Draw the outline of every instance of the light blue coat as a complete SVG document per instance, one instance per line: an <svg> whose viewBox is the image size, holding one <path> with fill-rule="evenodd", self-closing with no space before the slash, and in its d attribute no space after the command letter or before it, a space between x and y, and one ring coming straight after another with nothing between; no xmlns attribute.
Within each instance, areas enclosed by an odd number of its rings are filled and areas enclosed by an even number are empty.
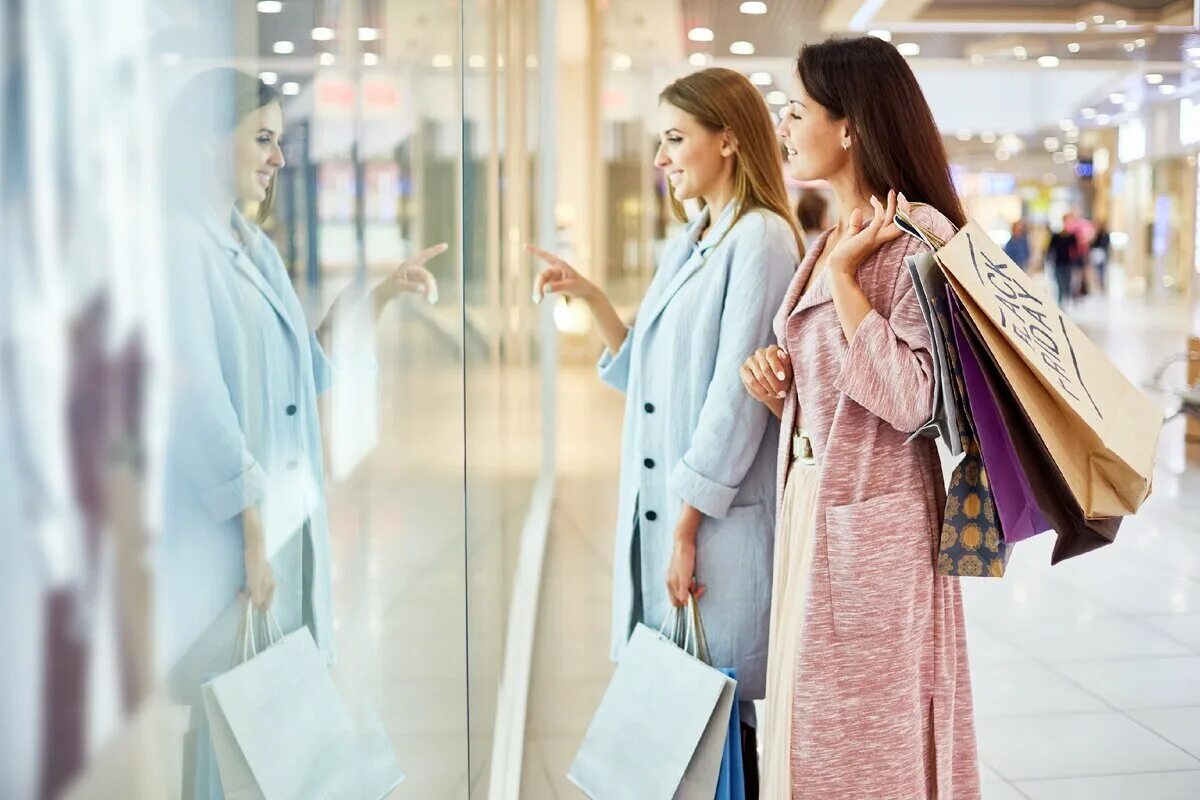
<svg viewBox="0 0 1200 800"><path fill-rule="evenodd" d="M312 557L311 590L312 632L319 647L333 658L330 545L323 479L323 455L316 396L330 385L332 368L311 330L278 252L268 237L234 210L232 220L247 245L244 251L216 212L173 218L168 243L172 399L168 441L163 534L157 551L160 609L158 620L165 664L168 668L216 626L221 640L204 645L211 662L191 669L194 678L209 668L227 667L235 631L224 630L229 611L245 581L241 513L252 504L260 506L268 550L307 528Z"/></svg>
<svg viewBox="0 0 1200 800"><path fill-rule="evenodd" d="M739 367L752 352L773 342L772 321L797 266L799 254L791 228L779 215L760 210L750 211L731 227L735 209L731 203L700 243L699 234L709 220L706 209L668 244L627 340L616 354L605 351L598 366L602 380L627 394L623 432L613 594L612 656L618 660L635 622L644 621L656 629L670 610L665 580L673 548L674 529L685 501L705 514L697 538L697 580L708 587L699 604L715 666L737 668L739 700L761 699L764 691L771 594L778 423L764 405L750 398L740 382ZM645 620L635 620L632 541L635 513L640 522L641 592Z"/></svg>

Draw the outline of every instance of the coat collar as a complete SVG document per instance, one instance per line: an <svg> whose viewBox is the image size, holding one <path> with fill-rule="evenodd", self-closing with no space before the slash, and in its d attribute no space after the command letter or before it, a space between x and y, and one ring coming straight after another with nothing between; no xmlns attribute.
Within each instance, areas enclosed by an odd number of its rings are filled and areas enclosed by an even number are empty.
<svg viewBox="0 0 1200 800"><path fill-rule="evenodd" d="M646 319L646 326L653 324L662 313L672 298L691 277L695 275L706 262L711 254L724 239L731 229L736 210L736 203L729 202L719 218L710 228L701 241L700 234L708 224L710 217L710 209L704 208L694 220L690 221L684 233L685 240L684 261L670 279L662 293L651 301L650 312Z"/></svg>

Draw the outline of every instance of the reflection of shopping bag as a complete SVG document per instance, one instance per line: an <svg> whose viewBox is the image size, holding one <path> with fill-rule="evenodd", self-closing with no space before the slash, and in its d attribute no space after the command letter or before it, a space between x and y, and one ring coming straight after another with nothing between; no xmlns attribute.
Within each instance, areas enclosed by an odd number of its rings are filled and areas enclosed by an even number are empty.
<svg viewBox="0 0 1200 800"><path fill-rule="evenodd" d="M567 777L594 800L672 800L709 800L716 796L737 682L702 661L708 652L702 638L695 635L694 622L684 621L684 648L675 644L678 623L671 633L637 624ZM697 617L693 598L687 619Z"/></svg>
<svg viewBox="0 0 1200 800"><path fill-rule="evenodd" d="M935 248L937 259L979 333L984 346L1004 376L1085 514L1090 518L1128 515L1136 512L1148 494L1163 417L1161 410L1129 381L1105 355L1077 328L972 220L946 244L936 240L901 213L896 218L910 232L915 230Z"/></svg>
<svg viewBox="0 0 1200 800"><path fill-rule="evenodd" d="M338 695L324 660L306 627L285 636L275 627L270 636L272 644L240 665L204 685L201 692L225 796L231 800L281 800L299 798L354 800L385 797L403 778L389 744L378 736L360 737L347 710ZM250 621L244 638L254 641L254 624Z"/></svg>
<svg viewBox="0 0 1200 800"><path fill-rule="evenodd" d="M757 756L753 754L743 754L740 716L738 702L733 702L725 745L720 768L720 772L715 796L716 800L746 800L744 758ZM736 670L721 668L719 671L736 681Z"/></svg>

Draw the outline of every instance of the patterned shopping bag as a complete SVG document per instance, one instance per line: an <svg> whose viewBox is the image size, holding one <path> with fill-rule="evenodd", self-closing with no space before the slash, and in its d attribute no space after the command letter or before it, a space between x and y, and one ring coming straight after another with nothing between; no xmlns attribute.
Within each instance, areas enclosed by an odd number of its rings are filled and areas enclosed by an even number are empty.
<svg viewBox="0 0 1200 800"><path fill-rule="evenodd" d="M981 452L972 416L954 336L950 325L948 297L931 298L935 316L943 334L948 365L952 374L952 389L959 409L960 433L964 455L952 473L948 490L936 569L939 575L968 577L1003 577L1012 547L1004 542L992 488ZM947 287L947 294L954 290Z"/></svg>

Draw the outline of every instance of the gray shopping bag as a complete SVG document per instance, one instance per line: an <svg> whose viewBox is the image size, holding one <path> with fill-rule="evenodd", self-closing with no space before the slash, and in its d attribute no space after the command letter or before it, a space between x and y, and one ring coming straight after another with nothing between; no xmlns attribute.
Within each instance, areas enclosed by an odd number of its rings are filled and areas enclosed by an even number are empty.
<svg viewBox="0 0 1200 800"><path fill-rule="evenodd" d="M711 800L715 795L737 683L691 653L703 652L702 632L699 645L682 650L671 635L638 623L567 776L593 800L672 800ZM690 617L697 617L693 600Z"/></svg>
<svg viewBox="0 0 1200 800"><path fill-rule="evenodd" d="M909 441L921 434L929 438L941 438L953 456L958 456L963 454L957 408L952 389L952 378L947 360L946 349L942 331L935 318L930 298L945 297L946 281L932 252L923 252L906 258L906 264L930 335L934 365L934 395L930 420L911 437Z"/></svg>
<svg viewBox="0 0 1200 800"><path fill-rule="evenodd" d="M274 643L236 668L203 685L201 693L226 800L291 800L295 798L321 798L325 800L379 800L404 779L382 729L374 726L361 736L336 690L322 654L317 649L306 626L291 634L275 637Z"/></svg>

